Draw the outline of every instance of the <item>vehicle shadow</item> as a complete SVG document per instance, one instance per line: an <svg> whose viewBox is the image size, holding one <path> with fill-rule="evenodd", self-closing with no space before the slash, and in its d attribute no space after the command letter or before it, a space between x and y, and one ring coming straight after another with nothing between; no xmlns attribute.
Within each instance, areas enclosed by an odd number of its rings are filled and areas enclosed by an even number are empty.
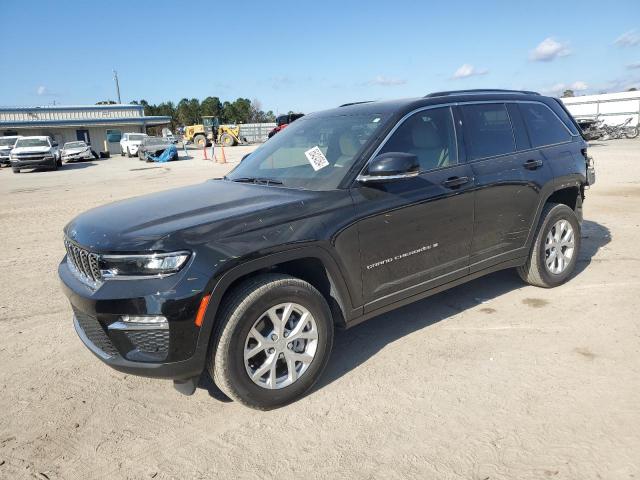
<svg viewBox="0 0 640 480"><path fill-rule="evenodd" d="M347 330L341 329L336 330L333 349L327 368L313 390L321 389L367 361L387 345L414 332L431 326L456 314L478 306L504 294L524 287L525 285L513 268L491 274L374 318ZM580 275L587 267L600 249L611 241L611 236L608 228L593 221L585 220L582 225L582 245L574 276ZM198 388L206 389L211 397L223 402L231 401L215 384L206 369L201 376Z"/></svg>
<svg viewBox="0 0 640 480"><path fill-rule="evenodd" d="M525 285L514 270L510 269L491 274L380 316L347 330L336 330L333 352L326 370L314 389L323 388L352 370L356 369L388 344L416 331L426 328L451 316L482 304L504 294L524 287ZM600 248L612 241L609 228L587 219L582 225L582 245L574 276L581 274L587 267Z"/></svg>
<svg viewBox="0 0 640 480"><path fill-rule="evenodd" d="M93 163L97 160L92 160L90 161L77 162L69 163L65 163L61 169L64 170L72 170L83 169L89 167L95 166L97 164Z"/></svg>

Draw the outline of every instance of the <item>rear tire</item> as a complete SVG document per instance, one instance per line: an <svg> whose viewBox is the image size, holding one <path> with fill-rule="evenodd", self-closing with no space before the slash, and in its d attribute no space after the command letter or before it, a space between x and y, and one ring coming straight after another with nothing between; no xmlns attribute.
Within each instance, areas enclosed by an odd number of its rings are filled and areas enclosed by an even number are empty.
<svg viewBox="0 0 640 480"><path fill-rule="evenodd" d="M247 279L226 296L219 315L217 328L213 335L208 364L208 369L217 386L232 399L254 409L267 410L279 407L298 399L312 388L326 366L332 346L334 330L330 310L323 296L309 283L297 278L280 274L266 274ZM289 310L284 309L276 311L277 322L271 322L270 308L291 305ZM297 335L306 338L315 334L315 340L298 340ZM246 352L255 348L257 352L245 359ZM257 377L260 366L268 368ZM275 324L283 319L282 326L279 331ZM302 329L296 334L296 325L301 325ZM298 360L298 355L304 356L305 361ZM256 342L254 338L261 338L263 342ZM306 311L308 315L303 317L302 311ZM255 375L252 380L249 370Z"/></svg>
<svg viewBox="0 0 640 480"><path fill-rule="evenodd" d="M14 174L20 173L21 169L20 171L20 168L12 167L12 170Z"/></svg>
<svg viewBox="0 0 640 480"><path fill-rule="evenodd" d="M568 280L575 268L580 250L581 231L580 224L574 211L564 204L548 203L544 208L540 218L532 247L526 263L516 269L523 281L532 285L544 288L550 288L560 285ZM572 242L568 242L570 232Z"/></svg>

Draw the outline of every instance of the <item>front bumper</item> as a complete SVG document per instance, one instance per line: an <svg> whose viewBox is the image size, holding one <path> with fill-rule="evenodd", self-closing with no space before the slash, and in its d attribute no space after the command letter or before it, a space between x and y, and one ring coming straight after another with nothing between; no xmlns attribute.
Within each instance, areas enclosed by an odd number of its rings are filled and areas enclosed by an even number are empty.
<svg viewBox="0 0 640 480"><path fill-rule="evenodd" d="M46 157L29 158L19 159L11 158L10 161L11 166L17 168L32 168L41 167L54 168L56 165L56 161L55 157L50 156Z"/></svg>
<svg viewBox="0 0 640 480"><path fill-rule="evenodd" d="M67 155L63 155L62 157L62 161L65 162L69 162L81 160L86 160L93 159L93 154L89 151L87 152L82 152L77 154Z"/></svg>
<svg viewBox="0 0 640 480"><path fill-rule="evenodd" d="M173 276L162 279L138 280L134 281L120 280L106 281L102 287L94 291L76 278L67 266L65 256L58 269L64 292L72 305L74 326L78 335L87 348L106 364L121 372L148 377L182 380L199 376L204 368L208 346L208 335L201 335L201 329L193 324L203 293L186 289L184 271ZM120 329L122 315L164 315L168 321L168 329L149 328L142 330ZM157 292L170 292L163 295Z"/></svg>

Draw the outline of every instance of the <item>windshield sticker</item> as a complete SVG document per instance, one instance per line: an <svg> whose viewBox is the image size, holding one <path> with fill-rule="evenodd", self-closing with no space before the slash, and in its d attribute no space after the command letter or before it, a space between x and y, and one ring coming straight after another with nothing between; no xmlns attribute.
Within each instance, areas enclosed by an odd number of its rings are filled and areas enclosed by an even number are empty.
<svg viewBox="0 0 640 480"><path fill-rule="evenodd" d="M304 154L308 160L314 170L317 171L329 165L328 161L318 146L314 146L314 147L304 152Z"/></svg>

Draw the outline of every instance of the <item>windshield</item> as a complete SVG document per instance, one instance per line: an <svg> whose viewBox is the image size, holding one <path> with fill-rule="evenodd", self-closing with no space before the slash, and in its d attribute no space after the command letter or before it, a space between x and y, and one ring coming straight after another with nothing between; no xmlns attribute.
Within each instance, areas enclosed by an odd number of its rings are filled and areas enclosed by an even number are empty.
<svg viewBox="0 0 640 480"><path fill-rule="evenodd" d="M65 143L63 148L65 149L69 149L76 148L86 147L86 146L85 142L81 141L76 141L78 142L71 142Z"/></svg>
<svg viewBox="0 0 640 480"><path fill-rule="evenodd" d="M10 138L12 137L3 137L5 138L0 138L0 146L13 146L16 142L17 138L16 137Z"/></svg>
<svg viewBox="0 0 640 480"><path fill-rule="evenodd" d="M128 138L130 142L131 141L141 141L145 136L146 135L140 134L129 134Z"/></svg>
<svg viewBox="0 0 640 480"><path fill-rule="evenodd" d="M258 148L237 166L226 178L235 181L274 181L288 187L301 188L313 190L332 190L338 186L353 164L359 151L371 138L384 122L386 117L380 114L360 115L308 116L299 119Z"/></svg>
<svg viewBox="0 0 640 480"><path fill-rule="evenodd" d="M15 145L15 148L22 147L48 147L50 146L47 139L37 138L21 138L23 139L18 139Z"/></svg>

